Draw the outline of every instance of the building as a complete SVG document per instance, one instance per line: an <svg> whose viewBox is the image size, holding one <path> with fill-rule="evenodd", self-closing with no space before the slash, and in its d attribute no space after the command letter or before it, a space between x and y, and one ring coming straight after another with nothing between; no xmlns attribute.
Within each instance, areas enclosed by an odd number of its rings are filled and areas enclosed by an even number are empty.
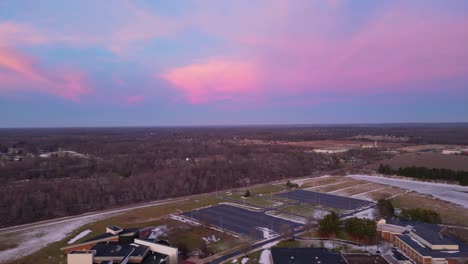
<svg viewBox="0 0 468 264"><path fill-rule="evenodd" d="M450 236L444 234L443 227L433 224L424 223L413 221L406 221L391 219L389 220L379 220L377 227L378 233L383 238L393 243L404 255L418 264L444 264L459 263L458 260L464 260L468 259L468 245Z"/></svg>
<svg viewBox="0 0 468 264"><path fill-rule="evenodd" d="M341 253L332 252L326 249L322 248L272 248L271 251L272 263L275 264L323 264L332 263L334 264L347 263L341 254Z"/></svg>
<svg viewBox="0 0 468 264"><path fill-rule="evenodd" d="M116 226L110 226L106 228L106 233L97 236L80 243L61 248L67 255L67 264L109 264L116 263L123 264L130 263L153 264L178 264L178 249L173 247L166 241L156 241L153 239L148 239L149 229L122 229Z"/></svg>

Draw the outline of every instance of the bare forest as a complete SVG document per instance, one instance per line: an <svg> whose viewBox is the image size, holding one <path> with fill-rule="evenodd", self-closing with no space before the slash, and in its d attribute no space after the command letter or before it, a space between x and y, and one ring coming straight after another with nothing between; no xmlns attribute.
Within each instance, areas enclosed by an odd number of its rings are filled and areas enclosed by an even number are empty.
<svg viewBox="0 0 468 264"><path fill-rule="evenodd" d="M452 135L455 128L460 136L435 137L428 127L418 128L412 127L346 126L320 127L221 127L183 128L110 128L42 129L0 129L0 205L0 226L8 226L109 208L135 203L202 193L303 176L374 162L381 157L378 150L372 149L352 150L345 153L326 155L310 152L308 147L283 145L239 144L241 140L250 139L296 141L347 139L362 134L406 136L418 143L466 143L468 128L459 127L432 128L443 134L447 133ZM353 159L353 163L346 162Z"/></svg>

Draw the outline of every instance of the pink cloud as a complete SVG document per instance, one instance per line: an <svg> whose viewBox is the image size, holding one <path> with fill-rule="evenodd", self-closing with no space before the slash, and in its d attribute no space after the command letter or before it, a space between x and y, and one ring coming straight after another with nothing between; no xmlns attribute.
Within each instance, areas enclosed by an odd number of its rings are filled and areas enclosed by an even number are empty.
<svg viewBox="0 0 468 264"><path fill-rule="evenodd" d="M239 47L235 52L214 60L209 58L170 69L156 76L168 81L173 88L181 92L186 100L193 104L197 104L223 100L240 101L249 100L254 94L256 98L267 98L273 96L294 96L333 93L358 95L419 89L423 90L432 89L429 84L435 81L461 78L466 80L468 76L468 19L464 17L450 16L442 12L436 13L425 10L409 10L400 6L380 11L356 31L343 36L334 31L341 30L337 24L343 11L341 5L330 5L325 8L337 9L334 17L320 15L324 10L318 9L316 13L300 12L301 4L292 4L277 0L275 8L255 12L256 9L242 13L242 19L205 14L201 22L205 31L210 32L231 41ZM237 11L243 9L235 5ZM301 24L301 20L309 22ZM240 21L241 25L233 21Z"/></svg>
<svg viewBox="0 0 468 264"><path fill-rule="evenodd" d="M83 96L91 92L91 90L88 86L84 74L71 69L53 70L43 68L39 66L37 62L30 57L16 50L9 48L0 48L0 91L8 94L20 92L40 92L55 95L70 100L77 101Z"/></svg>
<svg viewBox="0 0 468 264"><path fill-rule="evenodd" d="M259 82L262 77L260 72L256 65L250 62L220 59L211 59L204 62L192 64L172 69L156 76L162 78L167 81L183 93L185 98L190 102L194 104L220 100L234 100L240 96L250 96L256 93L261 86Z"/></svg>

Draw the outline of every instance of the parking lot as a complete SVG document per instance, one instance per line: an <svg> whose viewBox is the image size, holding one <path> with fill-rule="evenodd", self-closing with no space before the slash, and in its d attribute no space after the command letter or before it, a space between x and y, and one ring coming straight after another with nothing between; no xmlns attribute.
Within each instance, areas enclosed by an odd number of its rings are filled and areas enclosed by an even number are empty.
<svg viewBox="0 0 468 264"><path fill-rule="evenodd" d="M283 193L277 194L277 196L284 197L286 198L321 206L338 209L345 210L355 210L361 207L367 206L372 203L369 201L352 198L340 196L317 192L301 190L294 190L294 191Z"/></svg>
<svg viewBox="0 0 468 264"><path fill-rule="evenodd" d="M222 204L216 206L185 212L183 214L184 216L195 219L200 223L212 225L224 230L224 229L232 232L256 239L262 239L269 238L275 235L281 234L287 228L292 230L301 227L301 225L297 223L267 215L263 212L256 212L247 210L232 206ZM270 230L274 231L274 233L269 231Z"/></svg>

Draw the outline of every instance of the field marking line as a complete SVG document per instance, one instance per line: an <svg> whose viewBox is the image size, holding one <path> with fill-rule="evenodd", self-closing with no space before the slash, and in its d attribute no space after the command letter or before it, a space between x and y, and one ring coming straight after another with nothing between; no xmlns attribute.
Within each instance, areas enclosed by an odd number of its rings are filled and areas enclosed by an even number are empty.
<svg viewBox="0 0 468 264"><path fill-rule="evenodd" d="M309 190L316 189L318 188L327 186L340 184L345 183L350 181L346 180L344 181L342 181L333 183L327 184L316 186L311 187L303 189L305 190Z"/></svg>
<svg viewBox="0 0 468 264"><path fill-rule="evenodd" d="M340 192L340 191L353 188L363 186L369 185L374 183L365 183L367 184L363 184L358 186L352 186L336 190L328 192L326 192L330 194L333 193Z"/></svg>
<svg viewBox="0 0 468 264"><path fill-rule="evenodd" d="M377 189L361 193L356 194L351 196L351 197L355 197L359 196L364 195L378 191L379 191L393 187L391 186L387 186L385 187L384 187Z"/></svg>

